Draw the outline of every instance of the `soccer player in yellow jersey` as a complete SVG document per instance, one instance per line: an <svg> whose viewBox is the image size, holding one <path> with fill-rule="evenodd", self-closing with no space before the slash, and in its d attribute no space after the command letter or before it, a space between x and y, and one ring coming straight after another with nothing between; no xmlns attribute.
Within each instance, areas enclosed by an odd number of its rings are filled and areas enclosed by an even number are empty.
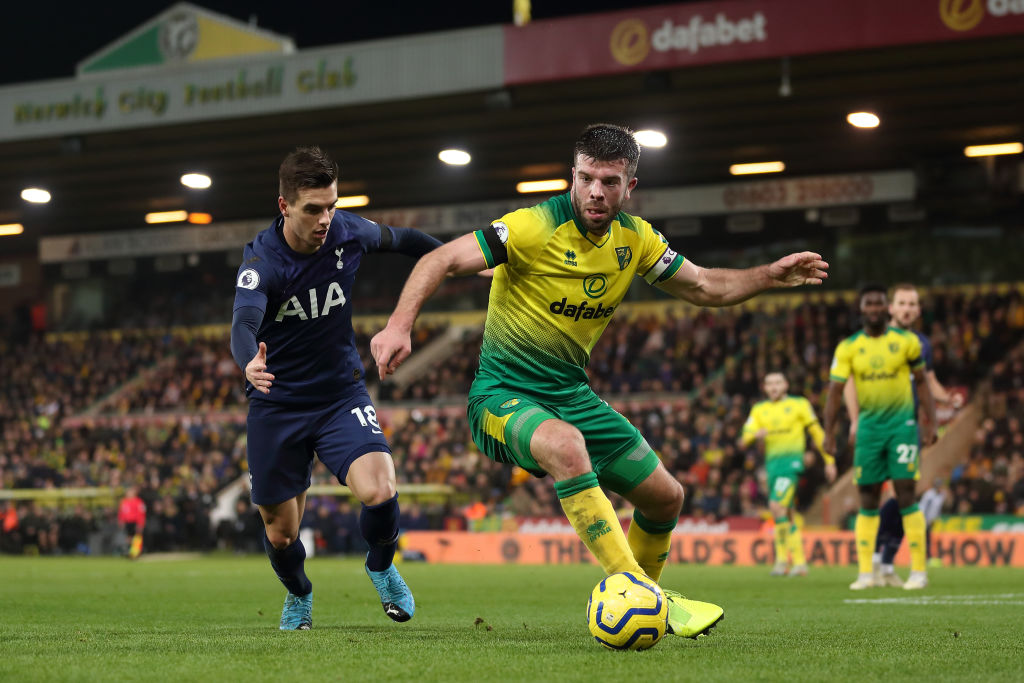
<svg viewBox="0 0 1024 683"><path fill-rule="evenodd" d="M908 283L900 283L891 288L889 303L890 326L903 330L912 331L919 339L925 364L924 370L929 389L937 405L948 405L958 409L962 401L960 395L947 390L937 378L933 367L931 342L922 332L913 329L921 314L920 301L916 286ZM904 538L904 532L899 505L895 498L889 498L881 506L879 514L879 526L873 562L873 572L876 587L905 587L904 583L894 571L893 560ZM851 425L849 440L853 445L856 440L856 426L859 410L854 382L850 378L845 385L843 395ZM910 589L925 586L919 583L907 584ZM914 478L920 480L920 468Z"/></svg>
<svg viewBox="0 0 1024 683"><path fill-rule="evenodd" d="M797 482L804 469L804 454L806 450L806 435L810 434L814 444L824 460L826 477L829 482L834 481L836 474L834 457L823 449L824 432L807 398L787 395L788 381L782 372L771 372L764 377L763 387L768 400L754 404L739 439L741 447L747 447L756 441L763 441L770 511L774 519L775 563L771 576L801 576L807 574L807 566L803 548L802 534L796 521L794 507ZM787 556L791 556L792 568L787 561Z"/></svg>
<svg viewBox="0 0 1024 683"><path fill-rule="evenodd" d="M493 460L517 465L538 476L550 475L566 517L606 572L633 571L659 581L683 500L683 491L636 428L591 391L585 370L591 351L637 275L675 297L703 306L722 306L737 303L769 288L822 283L828 265L811 252L792 254L770 264L745 270L703 269L678 254L648 222L621 210L637 183L635 175L640 149L631 131L609 123L585 127L574 147L571 191L532 207L512 212L484 228L444 245L414 268L386 328L370 341L381 377L391 374L411 352L410 329L423 304L448 275L467 275L494 267L479 368L468 398L468 415L474 441ZM686 599L672 591L666 591L670 604L669 626L674 634L694 638L712 628L724 615L721 606ZM636 507L627 538L601 485L622 495Z"/></svg>
<svg viewBox="0 0 1024 683"><path fill-rule="evenodd" d="M881 487L886 480L892 480L911 554L911 573L904 587L923 588L926 584L925 520L916 503L915 477L919 469L919 445L930 445L935 439L935 405L925 377L925 365L919 340L913 332L888 326L887 294L885 288L872 285L861 289L859 302L865 328L838 344L831 369L825 419L825 450L834 453L838 418L845 383L852 375L860 408L854 451L854 479L860 494L860 508L855 527L859 574L851 589L858 590L875 586L872 570L872 556L879 524L879 507ZM924 413L919 429L912 389L916 389Z"/></svg>

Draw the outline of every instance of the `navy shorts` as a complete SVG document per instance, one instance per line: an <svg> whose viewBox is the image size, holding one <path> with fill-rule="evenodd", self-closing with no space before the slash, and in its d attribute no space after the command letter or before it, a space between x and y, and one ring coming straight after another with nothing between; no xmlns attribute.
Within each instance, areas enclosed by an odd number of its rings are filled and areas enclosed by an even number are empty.
<svg viewBox="0 0 1024 683"><path fill-rule="evenodd" d="M310 406L283 405L260 400L251 400L247 420L247 455L253 503L259 505L273 505L293 498L310 487L314 453L344 485L349 466L359 457L369 452L391 452L377 420L376 411L368 394L363 390L330 403Z"/></svg>

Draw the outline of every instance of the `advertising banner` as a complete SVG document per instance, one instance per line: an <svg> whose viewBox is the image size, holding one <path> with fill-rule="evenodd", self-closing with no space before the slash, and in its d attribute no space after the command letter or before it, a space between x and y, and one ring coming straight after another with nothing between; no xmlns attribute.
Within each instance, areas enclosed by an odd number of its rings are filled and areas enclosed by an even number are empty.
<svg viewBox="0 0 1024 683"><path fill-rule="evenodd" d="M758 518L742 516L729 516L717 521L710 521L693 517L681 517L674 534L703 534L707 535L724 534L736 531L759 531L762 522ZM563 515L556 517L517 517L501 521L506 525L500 530L507 531L517 531L522 534L574 534L573 527ZM623 529L628 529L632 516L627 516L619 519Z"/></svg>
<svg viewBox="0 0 1024 683"><path fill-rule="evenodd" d="M434 563L469 564L597 564L586 547L574 533L530 534L510 532L487 532L483 533L412 531L403 535L403 551L420 553L426 561ZM672 564L755 566L774 563L772 536L758 532L734 532L726 534L674 534L669 559ZM1024 538L1016 534L982 533L940 533L932 536L932 555L948 566L1001 566L1024 567ZM856 546L853 532L841 531L804 531L806 559L811 566L847 566L856 564ZM898 566L910 564L905 544L895 559Z"/></svg>
<svg viewBox="0 0 1024 683"><path fill-rule="evenodd" d="M169 68L101 72L85 78L57 80L0 87L0 141L87 133L290 112L457 93L501 86L501 27L496 26L305 50L297 53L221 59Z"/></svg>
<svg viewBox="0 0 1024 683"><path fill-rule="evenodd" d="M531 23L523 27L505 27L505 81L513 84L747 60L976 38L1024 32L1024 5L1018 0L860 0L856 2L808 2L804 0L728 0L670 5Z"/></svg>
<svg viewBox="0 0 1024 683"><path fill-rule="evenodd" d="M1024 517L1011 515L980 514L978 515L941 515L935 522L932 530L938 532L975 532L982 531L1000 533L1024 533Z"/></svg>

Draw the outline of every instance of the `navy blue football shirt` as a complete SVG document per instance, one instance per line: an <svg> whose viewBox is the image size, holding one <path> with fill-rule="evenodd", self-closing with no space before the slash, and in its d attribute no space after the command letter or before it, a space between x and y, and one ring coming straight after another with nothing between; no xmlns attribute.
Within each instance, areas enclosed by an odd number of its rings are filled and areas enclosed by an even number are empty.
<svg viewBox="0 0 1024 683"><path fill-rule="evenodd" d="M365 371L357 350L352 322L352 285L365 255L375 251L393 251L417 257L440 245L439 241L418 231L382 225L338 209L333 216L324 244L313 254L301 254L291 249L285 241L281 215L245 247L236 282L232 331L232 352L241 369L256 355L258 341L267 344L267 371L275 376L269 395L257 391L246 381L246 392L250 399L278 403L305 404L336 400L362 384ZM255 308L262 316L254 339L238 321L257 318Z"/></svg>
<svg viewBox="0 0 1024 683"><path fill-rule="evenodd" d="M934 370L933 361L933 355L932 346L929 339L921 332L914 330L914 334L918 337L921 347L921 356L925 363L925 368L926 372L930 372ZM912 393L916 415L919 406L919 402L916 387ZM911 383L913 387L914 378L911 374Z"/></svg>
<svg viewBox="0 0 1024 683"><path fill-rule="evenodd" d="M928 371L934 371L932 346L929 339L922 333L915 330L914 332L918 338L921 346L921 355L925 362L925 369Z"/></svg>

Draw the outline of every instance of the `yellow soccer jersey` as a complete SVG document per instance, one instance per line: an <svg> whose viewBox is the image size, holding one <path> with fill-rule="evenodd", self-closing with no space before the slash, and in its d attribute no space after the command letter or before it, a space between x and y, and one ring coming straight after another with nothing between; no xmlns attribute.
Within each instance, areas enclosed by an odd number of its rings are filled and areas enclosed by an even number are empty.
<svg viewBox="0 0 1024 683"><path fill-rule="evenodd" d="M751 444L757 437L757 432L762 429L766 430L765 443L765 455L766 461L784 457L803 456L806 445L805 432L809 430L816 444L820 446L823 441L823 431L809 401L803 397L786 396L777 401L765 400L754 405L742 431L742 439L745 444Z"/></svg>
<svg viewBox="0 0 1024 683"><path fill-rule="evenodd" d="M911 380L911 371L925 367L919 339L913 332L890 327L879 337L871 337L862 330L840 342L836 349L830 373L832 381L845 382L851 375L854 379L860 410L860 421L915 420L915 404Z"/></svg>
<svg viewBox="0 0 1024 683"><path fill-rule="evenodd" d="M653 284L670 279L684 263L683 257L671 249L660 233L643 220L620 211L603 237L596 238L577 224L568 192L535 206L512 212L475 234L488 267L496 267L492 281L478 373L471 393L485 393L494 386L511 386L540 395L570 395L588 381L585 370L592 349L637 274Z"/></svg>

